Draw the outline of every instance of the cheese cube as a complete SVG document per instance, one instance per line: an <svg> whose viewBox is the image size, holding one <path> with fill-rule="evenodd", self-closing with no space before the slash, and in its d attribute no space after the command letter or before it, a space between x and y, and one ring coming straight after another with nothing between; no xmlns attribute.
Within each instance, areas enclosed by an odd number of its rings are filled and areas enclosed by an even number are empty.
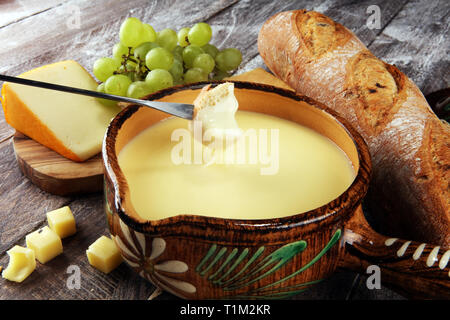
<svg viewBox="0 0 450 320"><path fill-rule="evenodd" d="M107 127L120 108L116 106L105 106L96 98L5 82L2 88L2 103L7 123L34 140L66 157L75 161L83 161L97 154L101 151L103 137ZM95 91L98 84L83 67L74 61L63 61L37 68L20 75L19 77Z"/></svg>
<svg viewBox="0 0 450 320"><path fill-rule="evenodd" d="M63 252L63 248L61 240L59 236L52 230L47 226L46 226L26 236L26 243L27 247L33 250L38 261L43 264L49 261Z"/></svg>
<svg viewBox="0 0 450 320"><path fill-rule="evenodd" d="M27 278L36 268L36 264L35 255L33 250L16 245L6 252L10 258L9 264L2 274L2 277L8 280L16 282L21 282Z"/></svg>
<svg viewBox="0 0 450 320"><path fill-rule="evenodd" d="M49 227L62 239L66 237L70 236L76 233L76 225L74 217L71 210L68 206L67 206L48 212L47 213L47 219Z"/></svg>
<svg viewBox="0 0 450 320"><path fill-rule="evenodd" d="M99 270L105 273L109 273L121 264L123 260L121 255L115 243L112 239L105 236L102 236L92 244L91 244L86 252L88 259L89 263L94 267Z"/></svg>

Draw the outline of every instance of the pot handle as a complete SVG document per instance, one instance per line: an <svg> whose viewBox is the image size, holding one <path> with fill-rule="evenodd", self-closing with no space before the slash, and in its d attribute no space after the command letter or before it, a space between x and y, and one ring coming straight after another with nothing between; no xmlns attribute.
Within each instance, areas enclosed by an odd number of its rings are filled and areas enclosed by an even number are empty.
<svg viewBox="0 0 450 320"><path fill-rule="evenodd" d="M375 232L366 221L360 205L354 215L345 225L343 240L345 250L339 261L339 267L352 270L367 275L369 265L377 265L380 269L381 284L392 289L409 298L416 299L450 299L450 251L448 247L444 247L387 237Z"/></svg>

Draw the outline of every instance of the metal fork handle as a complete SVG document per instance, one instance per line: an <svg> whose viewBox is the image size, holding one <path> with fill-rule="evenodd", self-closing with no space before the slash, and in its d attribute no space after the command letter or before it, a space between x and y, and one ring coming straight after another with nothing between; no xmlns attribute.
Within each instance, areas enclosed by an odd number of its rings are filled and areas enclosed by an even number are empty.
<svg viewBox="0 0 450 320"><path fill-rule="evenodd" d="M171 114L175 116L187 119L193 119L193 110L194 106L190 104L186 104L143 100L126 97L98 92L84 89L60 85L39 81L15 77L3 75L0 74L0 80L30 86L76 94L112 100L122 102L124 102L142 105L158 110Z"/></svg>

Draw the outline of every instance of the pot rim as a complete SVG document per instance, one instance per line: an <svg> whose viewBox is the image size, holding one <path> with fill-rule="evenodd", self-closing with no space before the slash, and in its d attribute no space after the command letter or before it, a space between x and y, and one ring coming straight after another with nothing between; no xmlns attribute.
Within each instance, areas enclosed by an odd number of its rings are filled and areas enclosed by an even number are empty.
<svg viewBox="0 0 450 320"><path fill-rule="evenodd" d="M350 123L333 110L309 97L284 89L269 85L249 82L227 80L227 82L233 82L236 88L269 92L297 101L302 101L316 108L329 114L346 132L353 142L358 153L359 169L353 182L342 194L335 199L315 209L300 213L279 218L265 219L242 219L222 218L189 214L183 214L157 220L147 220L143 222L128 214L123 206L125 196L129 191L127 182L118 164L118 160L115 151L115 140L124 122L140 109L146 107L131 104L116 115L109 125L104 137L102 150L105 179L109 178L114 189L115 198L114 203L115 209L121 220L134 230L142 233L163 234L168 235L164 230L168 227L176 227L182 225L187 225L198 227L202 230L206 228L213 230L224 230L242 232L250 232L259 231L264 233L303 226L319 222L330 224L339 219L347 219L360 204L367 192L371 175L371 162L370 155L367 145L361 135L354 129ZM145 97L146 100L154 100L186 89L197 90L208 84L215 86L226 81L206 81L192 84L181 85L161 90ZM173 232L169 235L175 235L191 237L201 237L196 234L179 234Z"/></svg>

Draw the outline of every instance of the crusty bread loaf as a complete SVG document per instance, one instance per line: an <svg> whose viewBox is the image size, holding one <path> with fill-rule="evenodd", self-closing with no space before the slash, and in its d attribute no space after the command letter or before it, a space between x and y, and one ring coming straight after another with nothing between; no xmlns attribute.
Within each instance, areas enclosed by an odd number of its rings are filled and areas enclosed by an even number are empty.
<svg viewBox="0 0 450 320"><path fill-rule="evenodd" d="M382 231L398 236L432 243L450 245L450 126L436 118L417 86L394 66L377 59L351 31L322 14L313 11L297 10L277 14L266 21L259 34L258 45L260 54L270 70L298 92L316 99L340 113L362 134L370 148L373 164L373 180L367 200L374 210L373 215L377 223L382 225Z"/></svg>

